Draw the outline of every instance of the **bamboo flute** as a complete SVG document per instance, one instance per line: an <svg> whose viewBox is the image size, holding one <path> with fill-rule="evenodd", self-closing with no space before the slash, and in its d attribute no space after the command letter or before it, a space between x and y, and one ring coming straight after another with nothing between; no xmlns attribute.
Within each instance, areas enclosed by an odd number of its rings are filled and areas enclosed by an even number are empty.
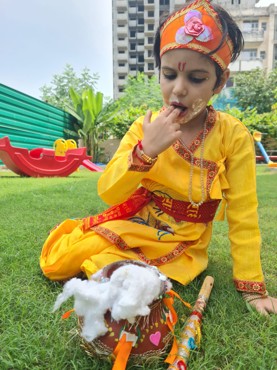
<svg viewBox="0 0 277 370"><path fill-rule="evenodd" d="M195 342L198 335L200 338L200 327L203 313L206 307L211 291L213 287L214 281L213 277L207 276L204 281L202 285L196 301L192 311L185 324L178 345L178 350L177 355L175 361L167 368L170 370L186 370L188 367L188 363L190 351L196 348Z"/></svg>

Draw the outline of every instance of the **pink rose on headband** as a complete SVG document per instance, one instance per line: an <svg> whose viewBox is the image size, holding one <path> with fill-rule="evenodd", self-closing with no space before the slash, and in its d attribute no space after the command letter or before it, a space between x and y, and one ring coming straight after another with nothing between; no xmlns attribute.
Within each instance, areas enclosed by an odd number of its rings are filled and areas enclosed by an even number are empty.
<svg viewBox="0 0 277 370"><path fill-rule="evenodd" d="M191 17L184 27L184 30L186 34L190 35L195 37L200 35L205 29L205 27L200 19L196 17Z"/></svg>
<svg viewBox="0 0 277 370"><path fill-rule="evenodd" d="M213 39L212 31L210 27L203 24L202 19L202 15L199 11L195 10L191 10L185 15L184 20L185 25L177 30L175 38L176 42L180 44L186 44L190 42L195 38L197 40L201 42L205 42L209 41Z"/></svg>

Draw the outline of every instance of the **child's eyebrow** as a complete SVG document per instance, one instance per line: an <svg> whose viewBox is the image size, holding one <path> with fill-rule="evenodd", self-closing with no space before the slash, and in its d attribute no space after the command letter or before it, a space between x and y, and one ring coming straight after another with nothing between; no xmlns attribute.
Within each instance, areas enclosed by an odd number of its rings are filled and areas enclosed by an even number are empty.
<svg viewBox="0 0 277 370"><path fill-rule="evenodd" d="M187 70L187 73L200 73L209 74L209 71L204 69L193 69L191 70ZM176 72L176 69L168 66L162 66L161 69L164 70L175 72Z"/></svg>

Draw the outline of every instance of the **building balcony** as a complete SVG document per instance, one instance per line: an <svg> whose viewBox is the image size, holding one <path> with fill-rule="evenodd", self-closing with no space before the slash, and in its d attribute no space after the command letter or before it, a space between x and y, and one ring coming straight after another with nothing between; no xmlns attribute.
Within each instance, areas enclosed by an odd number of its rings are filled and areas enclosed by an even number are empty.
<svg viewBox="0 0 277 370"><path fill-rule="evenodd" d="M128 34L128 29L127 25L125 25L120 27L118 26L117 25L116 32L119 36L120 35L124 35Z"/></svg>
<svg viewBox="0 0 277 370"><path fill-rule="evenodd" d="M127 64L123 67L119 67L118 65L117 69L117 73L120 74L128 74L128 66Z"/></svg>
<svg viewBox="0 0 277 370"><path fill-rule="evenodd" d="M129 7L128 13L131 14L137 14L138 12L137 8L135 7Z"/></svg>
<svg viewBox="0 0 277 370"><path fill-rule="evenodd" d="M127 39L125 40L117 40L116 42L116 46L122 50L123 49L127 49L128 47L128 41Z"/></svg>
<svg viewBox="0 0 277 370"><path fill-rule="evenodd" d="M153 30L145 30L144 35L147 36L154 37L155 35L155 31Z"/></svg>
<svg viewBox="0 0 277 370"><path fill-rule="evenodd" d="M135 58L129 58L129 65L132 65L130 64L135 65L137 64L137 59Z"/></svg>
<svg viewBox="0 0 277 370"><path fill-rule="evenodd" d="M129 23L129 27L137 27L137 20L130 20Z"/></svg>
<svg viewBox="0 0 277 370"><path fill-rule="evenodd" d="M230 64L230 68L231 72L235 72L248 71L258 68L263 68L263 62L261 59L255 58L256 59L241 60L237 60L234 62Z"/></svg>
<svg viewBox="0 0 277 370"><path fill-rule="evenodd" d="M116 59L120 62L126 62L128 60L128 56L127 51L124 51L124 53L121 53L117 52L116 57Z"/></svg>
<svg viewBox="0 0 277 370"><path fill-rule="evenodd" d="M117 82L118 86L119 86L123 87L126 83L125 79L117 79Z"/></svg>
<svg viewBox="0 0 277 370"><path fill-rule="evenodd" d="M118 10L127 10L127 5L128 1L126 0L117 0L117 4L116 5Z"/></svg>
<svg viewBox="0 0 277 370"><path fill-rule="evenodd" d="M258 31L259 30L255 31L242 31L245 42L263 42L264 40L264 31L262 30Z"/></svg>
<svg viewBox="0 0 277 370"><path fill-rule="evenodd" d="M123 14L117 14L117 21L119 21L121 23L127 23L128 19L128 17L127 13Z"/></svg>
<svg viewBox="0 0 277 370"><path fill-rule="evenodd" d="M145 38L145 34L142 32L137 32L137 39L140 40L138 39L143 40Z"/></svg>
<svg viewBox="0 0 277 370"><path fill-rule="evenodd" d="M143 52L144 50L144 45L137 45L137 52Z"/></svg>
<svg viewBox="0 0 277 370"><path fill-rule="evenodd" d="M144 57L145 63L149 63L153 62L154 58L153 60L153 56L146 56Z"/></svg>
<svg viewBox="0 0 277 370"><path fill-rule="evenodd" d="M152 24L155 24L155 18L153 17L145 17L144 20L145 23L150 24L148 23Z"/></svg>
<svg viewBox="0 0 277 370"><path fill-rule="evenodd" d="M153 49L153 44L145 44L144 47L145 50L148 50Z"/></svg>
<svg viewBox="0 0 277 370"><path fill-rule="evenodd" d="M155 10L155 6L154 2L152 3L148 3L147 0L144 4L144 9L147 10Z"/></svg>

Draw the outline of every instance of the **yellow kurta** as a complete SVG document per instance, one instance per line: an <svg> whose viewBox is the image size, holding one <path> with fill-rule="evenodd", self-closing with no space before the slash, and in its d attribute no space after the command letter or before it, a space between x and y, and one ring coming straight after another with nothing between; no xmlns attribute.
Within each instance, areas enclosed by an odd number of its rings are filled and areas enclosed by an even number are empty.
<svg viewBox="0 0 277 370"><path fill-rule="evenodd" d="M53 231L45 242L41 256L41 267L45 275L51 279L63 280L72 277L83 271L89 276L109 263L122 259L138 259L157 266L167 276L185 285L207 268L208 258L207 251L212 231L212 223L176 222L174 218L163 212L152 201L134 216L127 220L116 220L105 222L83 233L81 220L66 220ZM263 292L265 288L260 260L260 234L258 225L254 144L251 135L242 123L228 114L216 112L210 107L204 149L204 174L206 194L206 200L223 198L227 205L226 209L233 262L233 275L238 290ZM188 197L191 159L189 151L178 140L169 148L158 156L157 162L152 166L136 166L132 160L132 152L134 147L143 136L142 125L144 117L139 117L128 130L113 158L99 179L98 188L100 197L110 206L123 202L141 185L150 191L169 199L188 201ZM194 153L194 163L192 197L195 202L201 200L200 158L201 132L188 149Z"/></svg>

